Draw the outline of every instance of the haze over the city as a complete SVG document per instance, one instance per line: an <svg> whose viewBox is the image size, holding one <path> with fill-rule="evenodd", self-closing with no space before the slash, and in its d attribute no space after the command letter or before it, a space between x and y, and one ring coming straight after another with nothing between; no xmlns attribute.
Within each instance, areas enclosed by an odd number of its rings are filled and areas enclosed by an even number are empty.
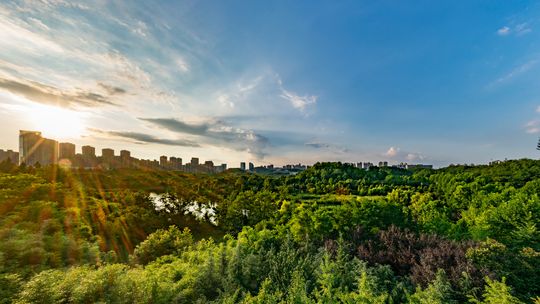
<svg viewBox="0 0 540 304"><path fill-rule="evenodd" d="M535 149L540 130L540 3L533 1L338 1L241 1L44 1L4 1L0 5L0 148L17 150L19 129L42 131L44 136L81 145L88 144L99 148L127 149L138 158L156 158L160 155L174 155L188 159L194 156L234 164L244 161L278 164L323 161L378 161L428 163L440 166L452 163L486 163L491 160L509 158L539 158Z"/></svg>

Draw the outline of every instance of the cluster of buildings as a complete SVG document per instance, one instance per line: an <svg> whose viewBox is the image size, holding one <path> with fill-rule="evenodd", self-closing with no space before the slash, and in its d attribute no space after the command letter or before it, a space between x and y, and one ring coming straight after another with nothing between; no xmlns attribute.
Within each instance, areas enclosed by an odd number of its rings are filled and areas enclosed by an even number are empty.
<svg viewBox="0 0 540 304"><path fill-rule="evenodd" d="M41 132L33 131L25 131L21 130L19 134L19 153L8 150L6 154L11 153L11 160L15 163L23 164L34 166L38 164L43 165L57 164L72 167L95 168L111 169L116 168L142 168L185 171L195 173L216 173L221 172L227 169L227 164L222 164L216 167L212 161L207 161L203 163L199 163L199 158L193 157L189 163L183 164L182 158L174 157L161 156L159 160L139 159L132 157L130 151L125 150L121 150L119 155L115 155L115 150L108 148L101 149L101 156L96 155L96 151L95 147L86 145L81 148L81 153L76 153L76 148L75 144L66 142L60 143L55 140L43 138Z"/></svg>
<svg viewBox="0 0 540 304"><path fill-rule="evenodd" d="M130 151L122 150L117 156L113 149L107 148L101 149L101 156L96 155L96 148L88 145L81 146L81 153L76 153L76 146L72 143L58 141L42 137L41 132L21 130L19 134L19 152L0 150L0 162L8 160L16 164L23 164L34 166L38 164L43 165L57 164L68 167L113 169L118 168L142 168L183 171L193 173L218 173L227 170L227 164L214 165L213 161L207 161L200 163L197 157L191 158L190 162L184 163L181 157L173 157L161 156L159 160L139 159L132 157ZM252 162L240 162L240 169L245 171L265 173L292 174L308 169L309 166L299 164L287 165L280 167L269 165L256 167ZM432 165L399 163L390 167L408 169L432 169ZM370 162L357 162L350 165L366 170L377 165ZM387 160L378 163L378 167L389 167Z"/></svg>
<svg viewBox="0 0 540 304"><path fill-rule="evenodd" d="M19 161L19 153L12 150L8 150L6 151L2 149L0 149L0 162L2 162L8 160L12 163L18 163Z"/></svg>
<svg viewBox="0 0 540 304"><path fill-rule="evenodd" d="M419 164L413 164L403 163L403 162L396 165L391 165L390 167L394 168L407 169L433 169L433 165ZM370 162L359 162L355 164L354 163L350 164L358 168L367 170L372 167L377 167L382 168L389 167L389 165L387 161L380 161L377 166L374 164Z"/></svg>

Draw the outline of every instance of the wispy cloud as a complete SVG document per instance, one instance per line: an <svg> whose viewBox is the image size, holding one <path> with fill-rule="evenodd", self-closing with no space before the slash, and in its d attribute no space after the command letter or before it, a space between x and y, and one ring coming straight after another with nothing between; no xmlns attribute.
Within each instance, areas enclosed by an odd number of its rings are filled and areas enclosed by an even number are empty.
<svg viewBox="0 0 540 304"><path fill-rule="evenodd" d="M221 123L217 122L190 123L171 118L138 118L141 120L158 126L171 131L179 133L183 133L193 135L204 135L209 134L209 129L212 127L218 127Z"/></svg>
<svg viewBox="0 0 540 304"><path fill-rule="evenodd" d="M15 80L3 78L0 78L0 89L3 89L13 94L23 96L28 99L35 102L65 107L74 107L78 106L93 107L108 105L116 105L108 97L95 92L78 89L71 92L63 91L58 88L31 81Z"/></svg>
<svg viewBox="0 0 540 304"><path fill-rule="evenodd" d="M219 90L215 96L216 100L221 106L230 110L234 109L239 111L244 110L251 110L255 112L260 112L262 107L268 106L265 110L274 114L281 112L281 114L289 112L287 107L283 107L283 104L277 104L282 100L286 101L290 106L304 116L308 116L309 112L316 104L319 96L306 94L302 95L286 88L279 75L270 70L266 70L256 76L246 77L237 81L227 89Z"/></svg>
<svg viewBox="0 0 540 304"><path fill-rule="evenodd" d="M117 138L123 139L127 139L139 144L159 144L175 146L192 147L200 147L200 145L196 142L184 139L171 139L159 138L149 134L135 132L125 131L108 131L92 128L87 129L91 132L94 137Z"/></svg>
<svg viewBox="0 0 540 304"><path fill-rule="evenodd" d="M308 142L304 144L306 145L306 146L318 149L325 148L330 148L330 145L326 143L318 142Z"/></svg>
<svg viewBox="0 0 540 304"><path fill-rule="evenodd" d="M307 95L301 96L294 92L288 90L284 88L283 82L280 76L276 74L275 77L278 84L281 92L280 97L281 97L290 102L291 105L302 113L307 115L306 111L308 107L313 106L317 103L318 96L312 95Z"/></svg>
<svg viewBox="0 0 540 304"><path fill-rule="evenodd" d="M218 102L223 106L231 109L235 107L237 103L245 102L246 99L252 95L261 83L265 77L262 75L260 75L250 79L243 79L239 80L233 85L229 88L218 92L217 97Z"/></svg>
<svg viewBox="0 0 540 304"><path fill-rule="evenodd" d="M106 91L109 95L113 95L124 94L126 93L126 90L120 87L113 86L100 82L99 81L98 86L99 86Z"/></svg>
<svg viewBox="0 0 540 304"><path fill-rule="evenodd" d="M280 96L285 99L289 101L294 108L299 110L303 113L305 113L306 109L308 106L316 104L318 97L313 95L311 97L310 95L300 96L293 92L282 89L282 93Z"/></svg>
<svg viewBox="0 0 540 304"><path fill-rule="evenodd" d="M497 30L497 34L500 36L508 36L512 34L516 36L522 36L531 32L532 32L532 28L530 26L528 22L524 22L512 26L512 25L502 27Z"/></svg>
<svg viewBox="0 0 540 304"><path fill-rule="evenodd" d="M319 141L318 140L315 140L307 142L303 145L316 149L320 149L329 151L335 153L341 154L349 152L349 151L350 150L345 147L340 146L333 144L328 143Z"/></svg>
<svg viewBox="0 0 540 304"><path fill-rule="evenodd" d="M253 131L239 128L235 128L220 120L213 119L200 122L189 122L171 118L138 118L143 121L148 122L155 126L180 134L196 136L196 141L212 146L229 148L234 150L245 151L253 155L261 160L266 154L265 149L269 144L268 138Z"/></svg>
<svg viewBox="0 0 540 304"><path fill-rule="evenodd" d="M525 129L526 133L533 134L535 134L540 133L540 120L537 119L529 121L525 126Z"/></svg>
<svg viewBox="0 0 540 304"><path fill-rule="evenodd" d="M498 84L502 84L507 82L518 76L523 74L532 69L540 62L540 60L535 58L528 61L516 67L506 74L500 77L488 86L488 87L492 87Z"/></svg>
<svg viewBox="0 0 540 304"><path fill-rule="evenodd" d="M533 31L532 30L531 28L530 28L528 23L522 23L515 26L515 30L516 34L520 36L523 35L527 34Z"/></svg>

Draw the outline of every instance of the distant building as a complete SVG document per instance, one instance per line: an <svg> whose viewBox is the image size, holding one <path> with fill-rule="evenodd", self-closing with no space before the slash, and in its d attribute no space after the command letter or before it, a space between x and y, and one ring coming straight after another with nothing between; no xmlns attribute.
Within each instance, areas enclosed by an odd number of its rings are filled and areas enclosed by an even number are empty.
<svg viewBox="0 0 540 304"><path fill-rule="evenodd" d="M254 164L251 162L249 162L249 171L254 171Z"/></svg>
<svg viewBox="0 0 540 304"><path fill-rule="evenodd" d="M102 149L102 158L105 160L109 160L114 158L114 150L109 148L106 148Z"/></svg>
<svg viewBox="0 0 540 304"><path fill-rule="evenodd" d="M126 150L122 150L121 149L120 154L121 159L128 159L132 156L131 155L130 151Z"/></svg>
<svg viewBox="0 0 540 304"><path fill-rule="evenodd" d="M82 147L82 153L83 157L94 157L96 156L95 152L95 148L91 146L87 145L83 146Z"/></svg>
<svg viewBox="0 0 540 304"><path fill-rule="evenodd" d="M362 166L363 169L367 170L372 167L374 167L374 164L370 162L364 162Z"/></svg>
<svg viewBox="0 0 540 304"><path fill-rule="evenodd" d="M75 152L76 148L74 144L65 142L66 143L59 143L59 159L73 159L75 156Z"/></svg>
<svg viewBox="0 0 540 304"><path fill-rule="evenodd" d="M131 155L130 151L126 150L121 150L120 153L120 166L125 168L130 167L132 166L132 162Z"/></svg>
<svg viewBox="0 0 540 304"><path fill-rule="evenodd" d="M19 150L20 164L24 163L30 165L40 162L40 155L37 151L42 141L41 132L30 131L26 131L20 130L19 133Z"/></svg>
<svg viewBox="0 0 540 304"><path fill-rule="evenodd" d="M19 153L11 150L3 151L5 150L0 149L0 162L7 161L5 160L10 160L11 163L15 164L19 164Z"/></svg>
<svg viewBox="0 0 540 304"><path fill-rule="evenodd" d="M195 157L192 157L191 162L190 162L192 166L198 166L199 164L199 158Z"/></svg>
<svg viewBox="0 0 540 304"><path fill-rule="evenodd" d="M182 158L174 157L170 157L169 166L171 169L176 170L182 170Z"/></svg>
<svg viewBox="0 0 540 304"><path fill-rule="evenodd" d="M400 162L397 166L397 168L403 169L407 169L408 164L406 163L401 162L401 164Z"/></svg>
<svg viewBox="0 0 540 304"><path fill-rule="evenodd" d="M406 169L433 169L433 167L432 165L418 164L406 164Z"/></svg>
<svg viewBox="0 0 540 304"><path fill-rule="evenodd" d="M161 167L166 168L168 167L168 157L166 156L160 156L159 163Z"/></svg>
<svg viewBox="0 0 540 304"><path fill-rule="evenodd" d="M205 161L204 165L209 168L213 168L214 166L213 161Z"/></svg>
<svg viewBox="0 0 540 304"><path fill-rule="evenodd" d="M58 162L58 142L54 140L41 137L41 132L20 130L19 135L19 163L24 163L32 166L37 164L44 165L54 164Z"/></svg>
<svg viewBox="0 0 540 304"><path fill-rule="evenodd" d="M246 163L245 162L241 162L240 165L240 169L244 171L246 170Z"/></svg>
<svg viewBox="0 0 540 304"><path fill-rule="evenodd" d="M378 165L378 167L388 167L388 162L386 161L380 161Z"/></svg>

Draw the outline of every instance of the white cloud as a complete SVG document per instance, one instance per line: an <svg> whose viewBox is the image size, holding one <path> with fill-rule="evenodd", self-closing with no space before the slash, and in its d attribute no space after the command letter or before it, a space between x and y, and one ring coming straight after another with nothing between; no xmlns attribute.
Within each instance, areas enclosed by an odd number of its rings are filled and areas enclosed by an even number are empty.
<svg viewBox="0 0 540 304"><path fill-rule="evenodd" d="M299 110L304 113L306 109L308 106L316 104L318 97L313 95L311 96L307 95L303 96L300 96L293 92L282 89L282 93L280 96L285 99L289 101L294 108Z"/></svg>
<svg viewBox="0 0 540 304"><path fill-rule="evenodd" d="M260 83L263 78L263 76L259 76L257 77L246 84L242 83L239 83L238 85L238 89L239 93L246 93L250 92L256 88Z"/></svg>
<svg viewBox="0 0 540 304"><path fill-rule="evenodd" d="M247 99L259 86L264 76L261 75L249 80L238 80L235 84L231 85L229 89L225 89L218 92L216 97L221 106L233 109L235 107L236 103L240 103L247 100Z"/></svg>
<svg viewBox="0 0 540 304"><path fill-rule="evenodd" d="M301 112L301 113L306 114L306 111L309 106L314 106L317 102L319 96L313 95L307 95L301 96L294 92L288 90L284 88L282 80L278 73L273 75L278 85L281 92L280 97L284 98L284 99L289 101L293 107Z"/></svg>
<svg viewBox="0 0 540 304"><path fill-rule="evenodd" d="M524 22L516 25L511 28L512 27L506 26L505 26L497 30L497 34L500 36L507 36L511 34L513 34L516 36L521 36L529 33L533 31L530 27L528 22Z"/></svg>
<svg viewBox="0 0 540 304"><path fill-rule="evenodd" d="M497 34L501 36L505 36L509 34L510 34L511 30L509 27L505 26L497 30Z"/></svg>
<svg viewBox="0 0 540 304"><path fill-rule="evenodd" d="M189 72L190 70L189 66L186 61L182 58L177 58L176 60L176 64L180 71L185 72Z"/></svg>
<svg viewBox="0 0 540 304"><path fill-rule="evenodd" d="M540 113L540 106L538 106L536 110L536 112Z"/></svg>
<svg viewBox="0 0 540 304"><path fill-rule="evenodd" d="M505 75L499 78L493 83L489 86L492 86L496 84L500 84L508 81L515 77L520 75L528 71L537 65L539 61L538 59L532 59L521 65L515 68L511 71Z"/></svg>
<svg viewBox="0 0 540 304"><path fill-rule="evenodd" d="M148 28L147 24L141 21L137 21L136 24L136 25L132 30L132 32L144 38L147 38L148 34Z"/></svg>
<svg viewBox="0 0 540 304"><path fill-rule="evenodd" d="M423 154L414 152L409 152L403 151L398 147L391 146L383 155L384 156L401 161L416 162L425 160L426 158Z"/></svg>
<svg viewBox="0 0 540 304"><path fill-rule="evenodd" d="M397 155L400 150L400 148L396 148L392 146L393 147L390 147L384 155L389 157L393 157L397 156Z"/></svg>
<svg viewBox="0 0 540 304"><path fill-rule="evenodd" d="M531 120L533 121L529 121L525 126L525 129L526 133L533 134L535 134L540 133L540 120Z"/></svg>
<svg viewBox="0 0 540 304"><path fill-rule="evenodd" d="M64 53L64 48L57 43L50 40L23 27L8 19L7 16L0 14L0 46L4 51L11 50L18 52L22 52L36 55L44 52L60 53Z"/></svg>
<svg viewBox="0 0 540 304"><path fill-rule="evenodd" d="M532 30L528 25L528 23L522 23L517 25L516 24L515 31L518 36L524 35L531 32Z"/></svg>
<svg viewBox="0 0 540 304"><path fill-rule="evenodd" d="M221 105L225 107L234 108L235 104L230 100L230 96L226 94L221 94L223 95L218 96L218 101Z"/></svg>
<svg viewBox="0 0 540 304"><path fill-rule="evenodd" d="M29 17L28 20L34 25L42 29L43 30L48 31L51 29L40 20L36 18Z"/></svg>

